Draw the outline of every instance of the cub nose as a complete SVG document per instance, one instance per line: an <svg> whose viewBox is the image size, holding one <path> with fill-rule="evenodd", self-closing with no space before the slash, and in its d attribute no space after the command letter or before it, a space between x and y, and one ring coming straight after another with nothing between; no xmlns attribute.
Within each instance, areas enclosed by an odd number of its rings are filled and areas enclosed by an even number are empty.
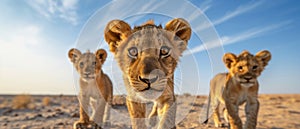
<svg viewBox="0 0 300 129"><path fill-rule="evenodd" d="M83 74L87 76L91 73L89 72L84 72Z"/></svg>
<svg viewBox="0 0 300 129"><path fill-rule="evenodd" d="M252 79L252 77L244 77L244 79L248 81Z"/></svg>
<svg viewBox="0 0 300 129"><path fill-rule="evenodd" d="M152 78L144 78L140 76L139 75L139 79L143 82L147 84L150 84L155 82L156 80L157 82L158 76L156 76Z"/></svg>

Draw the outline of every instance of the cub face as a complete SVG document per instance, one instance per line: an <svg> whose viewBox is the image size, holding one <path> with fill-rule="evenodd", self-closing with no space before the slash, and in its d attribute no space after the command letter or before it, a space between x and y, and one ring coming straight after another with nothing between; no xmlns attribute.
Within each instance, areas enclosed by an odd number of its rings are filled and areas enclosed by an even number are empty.
<svg viewBox="0 0 300 129"><path fill-rule="evenodd" d="M131 89L139 95L146 99L154 99L160 95L167 88L167 84L171 82L177 63L181 54L186 48L187 44L187 40L189 40L191 33L191 29L189 25L185 20L181 19L175 19L167 23L164 29L160 26L157 26L151 23L136 27L133 30L126 22L119 20L114 20L109 22L105 30L105 40L109 43L110 49L114 54L117 61L126 78L129 83Z"/></svg>
<svg viewBox="0 0 300 129"><path fill-rule="evenodd" d="M92 53L88 51L87 52L82 54L80 51L74 48L73 48L69 50L68 55L68 56L70 60L73 64L80 76L84 81L88 81L92 79L95 79L96 75L100 74L102 67L103 63L104 63L107 56L107 54L105 50L104 49L100 49L98 50L94 53Z"/></svg>
<svg viewBox="0 0 300 129"><path fill-rule="evenodd" d="M240 55L236 56L235 54L229 53L225 54L223 58L223 61L226 66L228 69L231 76L244 87L248 87L252 86L257 82L257 78L268 64L271 58L271 54L269 51L265 50L259 52L255 55L253 55L247 51L243 51Z"/></svg>

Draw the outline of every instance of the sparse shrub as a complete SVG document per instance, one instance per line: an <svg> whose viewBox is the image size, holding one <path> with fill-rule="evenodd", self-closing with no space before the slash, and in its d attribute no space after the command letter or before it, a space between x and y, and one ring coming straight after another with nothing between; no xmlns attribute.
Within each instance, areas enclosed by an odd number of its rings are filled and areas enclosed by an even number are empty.
<svg viewBox="0 0 300 129"><path fill-rule="evenodd" d="M113 104L111 105L117 106L121 106L126 105L126 97L122 95L115 95L113 98Z"/></svg>
<svg viewBox="0 0 300 129"><path fill-rule="evenodd" d="M13 98L12 103L12 108L15 109L25 109L23 108L33 109L34 107L34 105L32 103L32 99L31 95L25 94L20 94L22 95L18 95Z"/></svg>
<svg viewBox="0 0 300 129"><path fill-rule="evenodd" d="M189 93L184 93L183 96L186 97L190 97L192 95Z"/></svg>
<svg viewBox="0 0 300 129"><path fill-rule="evenodd" d="M51 101L49 97L44 97L42 101L43 106L49 106L51 103Z"/></svg>

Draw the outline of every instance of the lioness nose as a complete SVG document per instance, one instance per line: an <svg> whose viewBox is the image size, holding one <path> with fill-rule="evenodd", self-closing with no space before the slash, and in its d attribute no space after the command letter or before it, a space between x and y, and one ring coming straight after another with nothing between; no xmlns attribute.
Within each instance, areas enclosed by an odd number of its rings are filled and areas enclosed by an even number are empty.
<svg viewBox="0 0 300 129"><path fill-rule="evenodd" d="M153 78L144 78L140 76L139 75L139 79L143 82L147 84L150 84L155 82L158 78L158 76L156 76Z"/></svg>

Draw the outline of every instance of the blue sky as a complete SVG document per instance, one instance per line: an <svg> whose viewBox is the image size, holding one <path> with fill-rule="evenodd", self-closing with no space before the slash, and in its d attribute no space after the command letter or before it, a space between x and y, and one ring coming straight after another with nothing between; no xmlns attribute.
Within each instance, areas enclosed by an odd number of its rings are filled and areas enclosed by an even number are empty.
<svg viewBox="0 0 300 129"><path fill-rule="evenodd" d="M176 72L176 93L182 93L189 92L195 94L208 94L209 81L215 73L227 71L219 58L225 52L239 53L246 49L253 53L266 49L272 52L272 59L260 78L260 93L300 93L300 88L296 81L300 75L299 44L300 22L300 2L296 0L284 1L279 0L269 1L220 1L208 0L204 1L192 0L184 1L176 0L181 4L167 4L170 2L158 3L153 0L147 3L130 0L103 0L99 1L91 0L86 1L70 0L60 1L52 0L44 1L34 0L22 1L2 0L0 6L0 94L28 93L33 94L76 94L74 87L77 81L73 74L73 68L67 57L68 50L73 47L78 47L83 50L95 45L91 50L95 50L99 46L109 50L103 40L103 26L110 20L115 18L124 19L132 25L137 25L149 19L154 19L156 23L163 25L174 16L182 15L192 24L193 36L189 43L189 47ZM123 93L122 79L118 77L112 69L117 69L112 55L109 55L108 59L103 68L113 79L116 93ZM151 13L134 15L130 12L137 12L142 11ZM154 13L163 11L171 13L170 15Z"/></svg>

